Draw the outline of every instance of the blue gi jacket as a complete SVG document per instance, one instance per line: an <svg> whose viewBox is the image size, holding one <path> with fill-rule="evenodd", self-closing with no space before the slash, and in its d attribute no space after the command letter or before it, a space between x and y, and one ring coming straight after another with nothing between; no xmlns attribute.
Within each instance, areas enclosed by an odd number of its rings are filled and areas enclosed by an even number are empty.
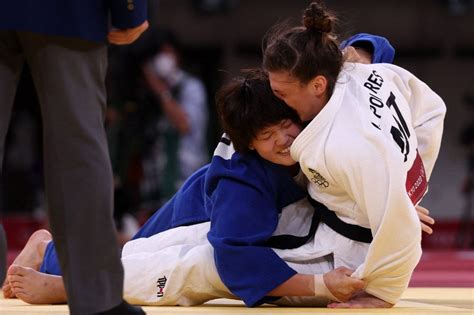
<svg viewBox="0 0 474 315"><path fill-rule="evenodd" d="M8 30L27 31L38 33L78 38L101 42L105 41L110 25L117 28L128 28L138 26L147 19L147 0L29 0L2 0L0 14L0 29Z"/></svg>
<svg viewBox="0 0 474 315"><path fill-rule="evenodd" d="M307 192L297 185L285 167L268 162L253 152L243 155L235 152L231 145L221 142L216 149L211 163L200 169L188 179L174 197L151 217L134 238L147 237L174 227L192 224L211 220L211 226L207 237L214 249L216 266L222 280L234 294L240 297L249 307L266 302L265 294L297 273L280 259L266 243L273 233L278 223L279 215L284 207L305 197Z"/></svg>

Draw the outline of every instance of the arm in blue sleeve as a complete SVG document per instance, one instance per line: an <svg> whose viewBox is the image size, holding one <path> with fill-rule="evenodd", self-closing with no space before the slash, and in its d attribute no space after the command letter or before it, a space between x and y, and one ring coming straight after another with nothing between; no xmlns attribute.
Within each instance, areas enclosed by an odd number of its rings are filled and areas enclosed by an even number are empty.
<svg viewBox="0 0 474 315"><path fill-rule="evenodd" d="M395 49L386 38L380 36L364 33L359 33L342 42L340 46L342 49L348 46L359 47L370 50L369 51L372 55L372 63L393 63L394 58L395 54Z"/></svg>
<svg viewBox="0 0 474 315"><path fill-rule="evenodd" d="M111 16L111 23L115 28L124 29L135 27L143 23L147 18L147 0L109 0L108 3Z"/></svg>
<svg viewBox="0 0 474 315"><path fill-rule="evenodd" d="M270 299L266 294L296 274L273 250L265 245L266 241L270 238L278 223L278 210L276 206L274 194L263 187L258 187L228 179L221 179L212 197L214 206L211 219L211 228L207 238L214 247L216 267L223 282L232 292L243 300L247 306L255 306L265 302Z"/></svg>

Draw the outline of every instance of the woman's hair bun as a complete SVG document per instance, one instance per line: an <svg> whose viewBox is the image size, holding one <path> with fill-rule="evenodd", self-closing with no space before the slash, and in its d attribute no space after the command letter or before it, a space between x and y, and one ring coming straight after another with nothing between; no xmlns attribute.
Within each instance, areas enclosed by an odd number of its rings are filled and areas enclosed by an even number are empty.
<svg viewBox="0 0 474 315"><path fill-rule="evenodd" d="M324 33L331 33L333 24L333 19L331 15L327 12L323 2L320 0L311 3L308 8L304 11L303 18L303 25L309 30L313 30L318 31Z"/></svg>

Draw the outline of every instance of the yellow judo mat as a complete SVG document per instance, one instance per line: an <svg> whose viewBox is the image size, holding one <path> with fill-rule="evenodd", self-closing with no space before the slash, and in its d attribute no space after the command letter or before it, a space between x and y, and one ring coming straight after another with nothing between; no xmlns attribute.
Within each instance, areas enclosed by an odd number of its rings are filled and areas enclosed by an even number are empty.
<svg viewBox="0 0 474 315"><path fill-rule="evenodd" d="M427 314L474 314L474 288L409 288L404 294L401 301L392 309L341 309L280 307L268 305L264 305L256 308L246 308L242 302L223 299L215 300L200 306L188 307L143 307L147 314L154 315L167 315L176 314L180 315L207 314L231 315L242 314L257 314L261 315L265 314L269 315L278 314L296 314L300 315L311 314ZM4 299L0 296L0 315L28 315L43 314L64 315L69 313L66 305L29 305L17 299Z"/></svg>

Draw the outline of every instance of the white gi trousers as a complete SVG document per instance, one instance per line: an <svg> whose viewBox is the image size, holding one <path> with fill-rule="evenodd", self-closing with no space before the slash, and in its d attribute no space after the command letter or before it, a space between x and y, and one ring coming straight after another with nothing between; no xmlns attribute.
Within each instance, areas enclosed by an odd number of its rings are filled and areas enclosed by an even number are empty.
<svg viewBox="0 0 474 315"><path fill-rule="evenodd" d="M163 232L148 238L137 239L129 242L124 246L122 253L122 261L125 271L124 296L127 301L134 304L149 305L180 305L184 306L197 305L213 299L222 298L237 299L222 282L218 274L214 261L213 249L206 237L210 227L210 222L175 228ZM324 224L320 223L313 239L306 244L298 248L284 250L274 249L277 254L292 268L300 274L322 274L340 266L344 266L354 269L363 262L368 248L368 244L353 241L341 236ZM283 209L278 226L274 235L289 234L300 236L308 233L313 212L312 206L304 199ZM280 305L307 306L324 306L328 303L327 299L316 297L284 297L272 303Z"/></svg>

